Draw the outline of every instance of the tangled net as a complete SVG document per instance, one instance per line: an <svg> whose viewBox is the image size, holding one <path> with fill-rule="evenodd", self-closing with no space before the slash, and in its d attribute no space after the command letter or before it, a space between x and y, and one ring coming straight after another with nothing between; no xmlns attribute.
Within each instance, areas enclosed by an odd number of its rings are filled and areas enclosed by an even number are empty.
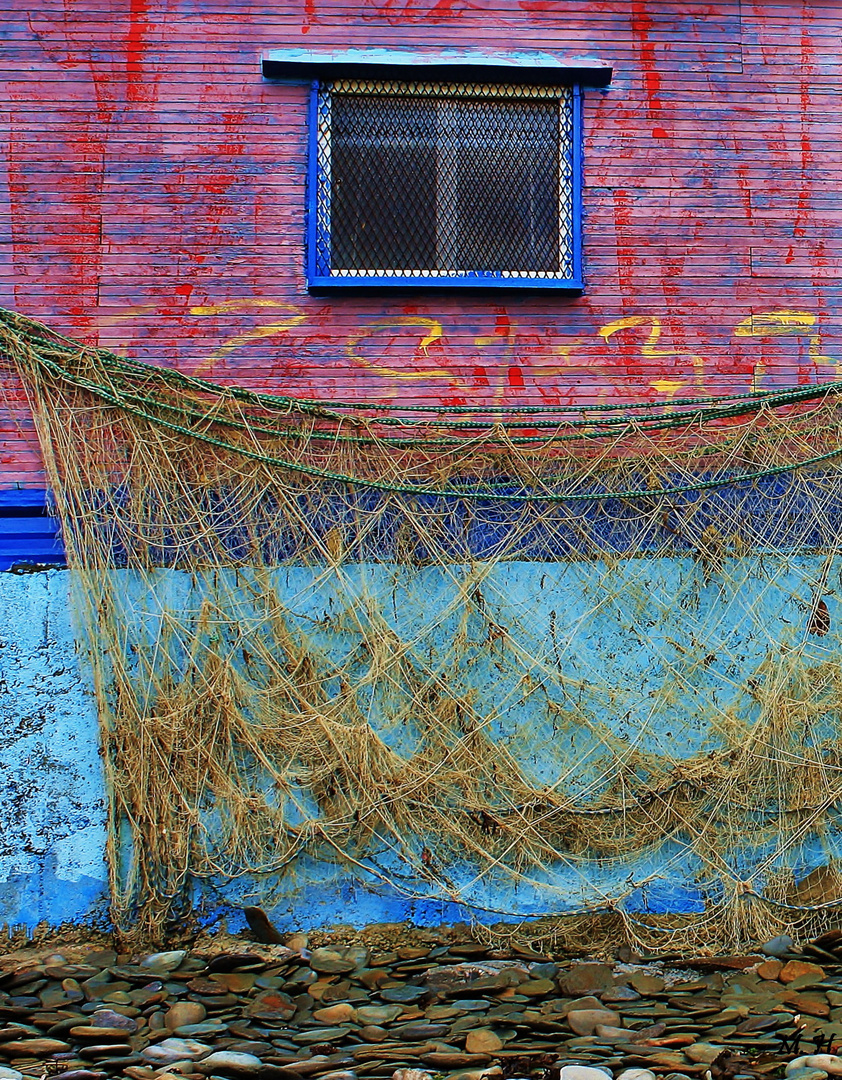
<svg viewBox="0 0 842 1080"><path fill-rule="evenodd" d="M501 410L328 404L227 388L82 346L10 311L0 313L0 349L27 386L60 516L97 697L110 798L109 849L114 922L127 936L156 941L189 908L197 879L219 884L243 877L271 904L273 886L312 860L335 861L368 885L411 897L458 901L490 918L581 917L605 911L638 940L667 939L680 948L734 947L778 929L816 923L840 893L834 860L842 782L838 597L842 584L842 384L624 408ZM657 892L676 878L691 891L697 915L670 921L658 917ZM824 865L819 891L795 884L816 863Z"/></svg>

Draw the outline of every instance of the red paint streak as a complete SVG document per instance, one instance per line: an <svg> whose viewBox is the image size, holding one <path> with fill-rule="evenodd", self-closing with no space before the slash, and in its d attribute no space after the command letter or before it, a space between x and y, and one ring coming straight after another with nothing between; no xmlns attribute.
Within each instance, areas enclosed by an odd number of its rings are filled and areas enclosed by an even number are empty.
<svg viewBox="0 0 842 1080"><path fill-rule="evenodd" d="M631 201L627 191L619 189L614 192L613 199L617 258L618 280L619 285L625 296L632 297L635 292L634 274L636 263L636 255L634 247L629 238L628 234L631 224Z"/></svg>
<svg viewBox="0 0 842 1080"><path fill-rule="evenodd" d="M484 367L475 367L473 370L473 376L475 385L482 387L489 387L490 383L488 378L487 371Z"/></svg>
<svg viewBox="0 0 842 1080"><path fill-rule="evenodd" d="M508 337L511 331L511 323L508 315L505 309L497 309L496 314L496 320L494 332L496 336Z"/></svg>
<svg viewBox="0 0 842 1080"><path fill-rule="evenodd" d="M738 147L737 152L735 171L736 180L747 221L751 222L753 218L753 211L751 198L752 192L752 184L748 174L748 170L746 165L740 158Z"/></svg>
<svg viewBox="0 0 842 1080"><path fill-rule="evenodd" d="M661 138L663 139L668 137L667 131L662 127L653 127L652 132L653 138Z"/></svg>
<svg viewBox="0 0 842 1080"><path fill-rule="evenodd" d="M511 388L524 389L524 382L522 373L520 367L510 367L508 370L508 383Z"/></svg>
<svg viewBox="0 0 842 1080"><path fill-rule="evenodd" d="M651 118L663 108L660 98L661 86L661 78L656 66L655 48L650 39L653 26L653 21L646 9L646 0L632 0L632 30L638 40L639 53L644 87L648 100L648 109Z"/></svg>
<svg viewBox="0 0 842 1080"><path fill-rule="evenodd" d="M361 10L364 18L379 21L383 20L394 26L403 26L409 22L448 22L472 9L472 2L463 0L437 0L430 6L430 0L369 0ZM454 45L464 44L464 40L452 41ZM501 18L500 13L494 12L497 19Z"/></svg>
<svg viewBox="0 0 842 1080"><path fill-rule="evenodd" d="M129 26L126 38L126 68L127 78L126 97L129 102L140 102L149 100L148 90L142 83L143 64L144 36L149 27L145 20L149 0L131 0L129 14Z"/></svg>
<svg viewBox="0 0 842 1080"><path fill-rule="evenodd" d="M663 294L669 310L672 306L680 301L681 290L683 286L682 277L685 268L686 258L682 255L670 257L664 256L664 264L667 272L663 275Z"/></svg>
<svg viewBox="0 0 842 1080"><path fill-rule="evenodd" d="M800 227L801 217L809 211L810 189L806 174L812 158L811 143L809 132L810 104L810 81L807 76L811 72L812 54L808 21L810 16L808 0L803 1L801 16L800 57L801 65L800 94L800 151L802 178L797 206L798 210L794 226L797 231Z"/></svg>
<svg viewBox="0 0 842 1080"><path fill-rule="evenodd" d="M213 180L207 180L201 184L201 189L210 194L222 194L229 190L230 187L235 184L237 178L233 175L220 174Z"/></svg>
<svg viewBox="0 0 842 1080"><path fill-rule="evenodd" d="M304 16L301 31L304 34L308 33L313 22L316 21L316 9L315 0L304 0Z"/></svg>
<svg viewBox="0 0 842 1080"><path fill-rule="evenodd" d="M429 14L434 17L452 17L456 13L454 10L458 0L438 0Z"/></svg>
<svg viewBox="0 0 842 1080"><path fill-rule="evenodd" d="M802 169L806 170L811 160L811 144L808 125L810 114L810 79L812 64L812 52L809 27L808 23L809 15L808 6L805 2L802 14L802 24L800 46L801 73L800 88L800 109L801 137L800 141Z"/></svg>

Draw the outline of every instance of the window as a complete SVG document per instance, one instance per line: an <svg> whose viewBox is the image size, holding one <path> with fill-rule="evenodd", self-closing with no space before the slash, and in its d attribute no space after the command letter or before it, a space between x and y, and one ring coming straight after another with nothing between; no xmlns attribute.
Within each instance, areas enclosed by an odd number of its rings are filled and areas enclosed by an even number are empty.
<svg viewBox="0 0 842 1080"><path fill-rule="evenodd" d="M313 84L308 271L310 287L369 284L581 288L580 251L580 99L578 86L342 80Z"/></svg>

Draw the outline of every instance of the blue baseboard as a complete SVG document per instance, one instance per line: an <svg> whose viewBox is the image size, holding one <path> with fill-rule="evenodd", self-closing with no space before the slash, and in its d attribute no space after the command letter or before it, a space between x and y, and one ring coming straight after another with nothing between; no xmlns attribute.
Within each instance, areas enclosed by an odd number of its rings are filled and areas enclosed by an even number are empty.
<svg viewBox="0 0 842 1080"><path fill-rule="evenodd" d="M67 565L59 521L53 511L48 491L43 489L0 490L0 572L16 571L20 572L44 566L62 567Z"/></svg>

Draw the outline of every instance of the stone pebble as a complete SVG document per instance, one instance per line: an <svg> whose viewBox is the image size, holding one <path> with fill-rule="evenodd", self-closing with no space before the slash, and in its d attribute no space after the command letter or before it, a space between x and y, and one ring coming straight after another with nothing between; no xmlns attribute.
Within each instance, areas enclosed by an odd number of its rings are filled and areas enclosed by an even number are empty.
<svg viewBox="0 0 842 1080"><path fill-rule="evenodd" d="M186 1026L194 1026L202 1023L207 1015L206 1007L201 1003L194 1001L176 1001L164 1014L164 1026L170 1030Z"/></svg>
<svg viewBox="0 0 842 1080"><path fill-rule="evenodd" d="M566 1064L560 1070L560 1080L605 1080L606 1076L610 1079L612 1075L608 1070L576 1064Z"/></svg>
<svg viewBox="0 0 842 1080"><path fill-rule="evenodd" d="M211 1075L219 1071L223 1073L231 1072L244 1075L253 1075L259 1073L263 1067L261 1058L253 1054L225 1050L213 1052L197 1062L197 1070L206 1075Z"/></svg>
<svg viewBox="0 0 842 1080"><path fill-rule="evenodd" d="M567 1023L573 1032L579 1035L593 1035L597 1026L618 1026L622 1020L619 1013L610 1010L595 1008L588 1009L577 1009L569 1011L566 1016Z"/></svg>
<svg viewBox="0 0 842 1080"><path fill-rule="evenodd" d="M186 950L177 950L173 951L165 952L151 954L143 958L140 962L141 967L149 968L155 971L161 971L168 972L173 971L181 965L187 955Z"/></svg>
<svg viewBox="0 0 842 1080"><path fill-rule="evenodd" d="M814 1080L842 1076L842 1059L833 1054L783 1053L779 1035L791 1033L794 1012L801 1012L806 1037L829 1032L842 1041L842 971L825 970L811 954L741 958L678 973L664 965L558 962L536 955L494 954L484 945L401 947L379 955L361 946L311 948L301 937L291 946L202 957L181 949L129 958L103 949L71 962L57 953L0 974L0 1080L18 1080L34 1060L65 1069L66 1080L203 1080L215 1077L228 1080L260 1075L261 1080L381 1080L396 1070L445 1073L450 1080L496 1080L500 1065L515 1058L528 1078L532 1061L556 1060L560 1080L698 1080L723 1049L749 1061L752 1053L777 1053L789 1080Z"/></svg>
<svg viewBox="0 0 842 1080"><path fill-rule="evenodd" d="M806 1067L822 1070L831 1075L842 1075L842 1057L836 1055L822 1054L815 1054L811 1055L803 1055L793 1059L786 1067L784 1074L788 1076L797 1069Z"/></svg>
<svg viewBox="0 0 842 1080"><path fill-rule="evenodd" d="M682 1050L691 1063L697 1063L711 1064L722 1052L723 1046L700 1042L696 1042L689 1045Z"/></svg>
<svg viewBox="0 0 842 1080"><path fill-rule="evenodd" d="M768 956L779 958L785 957L790 953L794 946L794 940L788 935L780 935L769 940L761 946L761 951Z"/></svg>

